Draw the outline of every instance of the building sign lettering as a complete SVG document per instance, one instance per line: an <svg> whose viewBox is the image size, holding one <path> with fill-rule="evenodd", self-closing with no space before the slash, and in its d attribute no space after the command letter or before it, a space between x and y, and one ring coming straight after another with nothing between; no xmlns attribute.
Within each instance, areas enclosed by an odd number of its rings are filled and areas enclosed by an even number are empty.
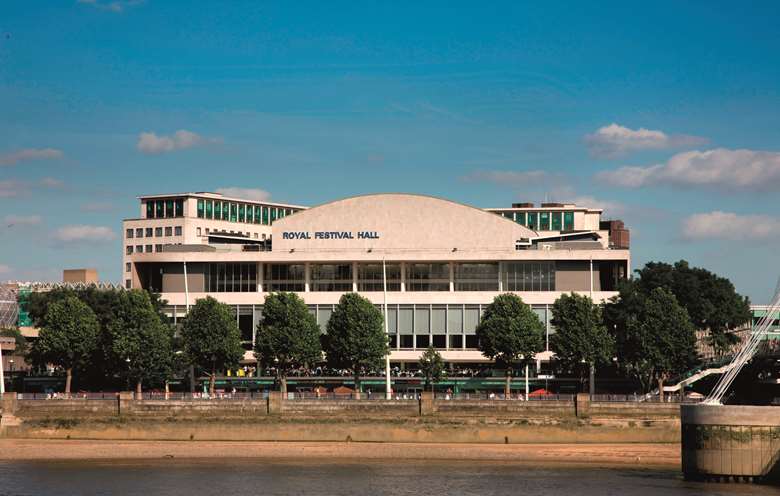
<svg viewBox="0 0 780 496"><path fill-rule="evenodd" d="M331 239L379 239L380 237L378 231L316 231L312 232L304 231L286 231L282 233L282 239L289 240Z"/></svg>

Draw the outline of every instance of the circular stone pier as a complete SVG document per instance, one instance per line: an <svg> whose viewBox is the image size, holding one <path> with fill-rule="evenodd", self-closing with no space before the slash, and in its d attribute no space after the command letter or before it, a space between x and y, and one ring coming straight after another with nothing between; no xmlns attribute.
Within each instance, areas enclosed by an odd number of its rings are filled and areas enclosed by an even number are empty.
<svg viewBox="0 0 780 496"><path fill-rule="evenodd" d="M721 405L681 405L681 441L683 474L687 479L729 482L760 482L777 484L780 480L780 407L773 406Z"/></svg>

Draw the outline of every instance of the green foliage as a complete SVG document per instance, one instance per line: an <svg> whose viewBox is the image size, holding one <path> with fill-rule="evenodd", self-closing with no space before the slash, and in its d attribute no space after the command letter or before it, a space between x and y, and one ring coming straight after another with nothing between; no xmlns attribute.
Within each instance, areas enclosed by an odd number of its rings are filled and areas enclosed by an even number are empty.
<svg viewBox="0 0 780 496"><path fill-rule="evenodd" d="M290 370L303 366L308 366L322 359L322 351L320 341L320 331L315 317L309 311L304 301L294 293L279 292L266 296L262 319L259 323L254 351L257 359L265 366L273 366L277 368L277 374L281 377L286 376Z"/></svg>
<svg viewBox="0 0 780 496"><path fill-rule="evenodd" d="M0 336L5 337L10 337L14 338L15 342L15 348L13 353L18 356L26 357L29 351L28 343L26 339L17 328L5 328L0 330Z"/></svg>
<svg viewBox="0 0 780 496"><path fill-rule="evenodd" d="M128 379L140 387L141 383L161 384L170 378L173 358L173 329L162 321L148 293L140 290L132 290L119 293L117 304L113 311L114 317L107 327L111 339L113 362L125 367L122 372Z"/></svg>
<svg viewBox="0 0 780 496"><path fill-rule="evenodd" d="M327 325L327 360L333 366L339 368L350 368L353 372L357 383L360 374L372 368L380 367L384 358L389 352L388 341L383 328L383 317L381 313L370 301L356 293L346 293L340 299Z"/></svg>
<svg viewBox="0 0 780 496"><path fill-rule="evenodd" d="M480 348L484 356L495 361L497 365L502 366L511 371L514 363L521 359L528 361L532 360L533 355L543 349L543 342L544 326L535 313L516 295L508 293L495 297L494 301L488 305L476 330Z"/></svg>
<svg viewBox="0 0 780 496"><path fill-rule="evenodd" d="M614 353L614 339L608 332L603 322L601 307L593 303L590 297L573 293L562 295L552 306L553 317L551 323L556 329L556 333L550 337L550 346L555 351L557 359L563 367L571 371L579 371L582 378L589 365L597 366L609 363Z"/></svg>
<svg viewBox="0 0 780 496"><path fill-rule="evenodd" d="M434 381L438 381L441 379L444 369L444 363L441 355L433 346L429 346L421 356L419 362L420 369L422 372L426 380L426 384L432 387Z"/></svg>
<svg viewBox="0 0 780 496"><path fill-rule="evenodd" d="M204 371L211 376L211 388L213 391L213 383L217 371L237 366L243 355L243 351L240 341L240 334L235 317L228 306L211 297L199 300L192 306L182 325L181 334L184 351L190 362Z"/></svg>
<svg viewBox="0 0 780 496"><path fill-rule="evenodd" d="M657 380L666 380L695 366L698 362L696 347L695 330L686 311L677 301L676 297L670 292L662 288L655 288L646 296L631 284L621 288L621 297L625 303L625 307L617 310L613 307L611 317L614 325L618 363L623 370L640 381L644 388L649 389Z"/></svg>
<svg viewBox="0 0 780 496"><path fill-rule="evenodd" d="M66 382L66 392L69 392L71 372L77 366L86 367L98 343L99 324L96 316L90 307L74 296L68 296L60 301L56 301L49 306L44 318L45 325L40 331L39 337L34 346L34 355L45 362L64 368L68 373L68 378Z"/></svg>
<svg viewBox="0 0 780 496"><path fill-rule="evenodd" d="M702 268L692 267L682 259L673 265L651 261L642 269L637 271L639 277L637 289L647 295L655 288L664 288L674 294L679 302L687 311L694 326L698 329L708 329L710 334L710 342L719 353L725 353L737 340L736 336L728 332L747 322L752 318L747 297L739 295L730 281Z"/></svg>

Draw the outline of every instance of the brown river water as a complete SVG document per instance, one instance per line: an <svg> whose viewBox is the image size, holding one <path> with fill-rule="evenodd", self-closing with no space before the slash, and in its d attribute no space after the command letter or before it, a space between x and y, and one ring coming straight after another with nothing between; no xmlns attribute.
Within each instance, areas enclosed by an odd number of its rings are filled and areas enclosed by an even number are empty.
<svg viewBox="0 0 780 496"><path fill-rule="evenodd" d="M509 463L389 461L346 462L275 461L242 459L198 460L158 460L124 461L0 462L0 496L125 495L218 496L251 495L335 495L355 496L378 495L514 495L529 496L567 495L601 496L678 495L780 495L780 488L746 484L709 484L684 481L678 472L670 470L637 470L622 468L603 469L559 466L534 466Z"/></svg>

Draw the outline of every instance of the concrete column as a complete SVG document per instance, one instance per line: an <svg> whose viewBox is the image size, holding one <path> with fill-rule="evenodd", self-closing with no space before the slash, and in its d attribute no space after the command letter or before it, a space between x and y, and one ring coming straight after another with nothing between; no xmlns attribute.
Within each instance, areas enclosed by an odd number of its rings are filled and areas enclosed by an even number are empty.
<svg viewBox="0 0 780 496"><path fill-rule="evenodd" d="M590 395L587 393L577 393L575 401L575 413L576 417L580 418L589 417L590 401Z"/></svg>
<svg viewBox="0 0 780 496"><path fill-rule="evenodd" d="M434 396L432 392L428 391L423 391L421 395L420 402L420 416L432 415L435 413Z"/></svg>
<svg viewBox="0 0 780 496"><path fill-rule="evenodd" d="M406 291L405 285L406 281L406 266L405 262L401 262L400 264L401 278L400 289L401 293Z"/></svg>
<svg viewBox="0 0 780 496"><path fill-rule="evenodd" d="M310 265L308 262L304 264L305 266L305 284L304 291L309 293L310 289Z"/></svg>
<svg viewBox="0 0 780 496"><path fill-rule="evenodd" d="M134 398L134 392L130 391L123 391L117 394L117 416L126 415L132 415L132 410Z"/></svg>
<svg viewBox="0 0 780 496"><path fill-rule="evenodd" d="M450 292L454 292L455 288L454 279L455 281L455 275L454 264L455 263L451 262L447 265L449 265L449 290Z"/></svg>
<svg viewBox="0 0 780 496"><path fill-rule="evenodd" d="M352 262L352 289L353 293L358 291L358 263L356 262Z"/></svg>
<svg viewBox="0 0 780 496"><path fill-rule="evenodd" d="M263 272L264 268L264 264L259 262L257 264L257 292L263 292L264 274Z"/></svg>
<svg viewBox="0 0 780 496"><path fill-rule="evenodd" d="M281 391L270 391L267 402L267 412L269 415L280 414L282 413L282 404L284 400Z"/></svg>

